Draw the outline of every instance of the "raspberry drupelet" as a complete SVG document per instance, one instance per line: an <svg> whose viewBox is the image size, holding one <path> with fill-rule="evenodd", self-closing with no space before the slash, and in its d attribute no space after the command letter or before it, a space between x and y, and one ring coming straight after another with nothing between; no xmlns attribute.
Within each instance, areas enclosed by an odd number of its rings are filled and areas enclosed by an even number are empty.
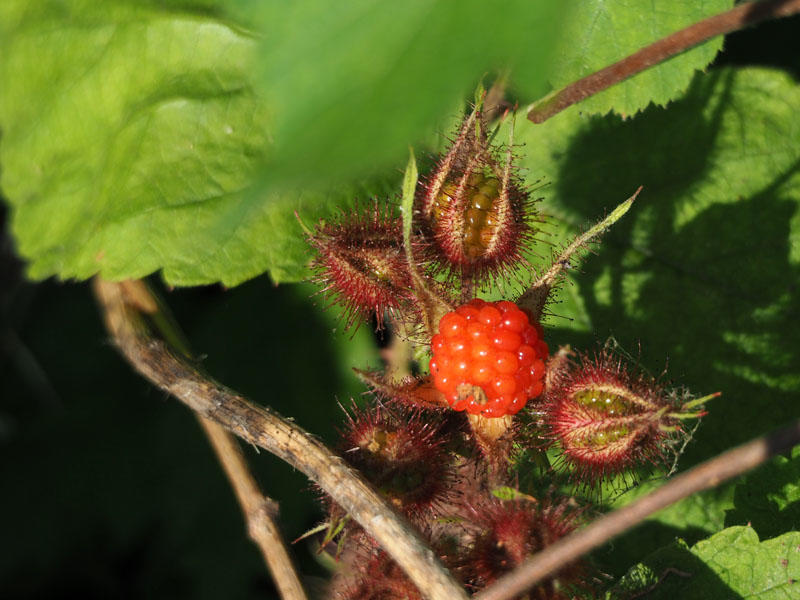
<svg viewBox="0 0 800 600"><path fill-rule="evenodd" d="M527 314L510 301L489 302L479 299L474 300L445 315L440 320L438 332L431 340L432 356L429 365L435 388L442 392L453 409L490 417L498 417L515 414L524 407L528 400L539 396L543 391L545 364L549 351L547 344L542 340L542 329L538 323L530 323Z"/></svg>

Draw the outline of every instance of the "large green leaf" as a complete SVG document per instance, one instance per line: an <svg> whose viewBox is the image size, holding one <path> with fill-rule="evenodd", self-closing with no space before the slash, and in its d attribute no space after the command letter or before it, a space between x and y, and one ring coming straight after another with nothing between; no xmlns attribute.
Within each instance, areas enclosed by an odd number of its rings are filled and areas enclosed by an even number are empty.
<svg viewBox="0 0 800 600"><path fill-rule="evenodd" d="M630 2L626 0L585 0L576 3L567 20L562 42L556 54L556 66L553 70L552 83L557 89L611 64L655 41L704 18L731 8L734 0L671 0L667 2ZM581 111L602 114L612 111L624 115L632 115L652 103L661 105L681 95L687 88L695 70L704 69L713 59L722 46L722 38L718 37L584 101L580 105Z"/></svg>
<svg viewBox="0 0 800 600"><path fill-rule="evenodd" d="M800 329L794 326L800 305L794 283L798 277L800 229L800 121L795 107L800 105L800 88L784 73L760 69L716 71L696 77L686 95L665 108L651 107L632 119L587 116L577 106L539 126L519 126L517 139L525 143L521 159L530 183L543 176L554 183L538 192L546 197L541 207L554 225L541 254L575 234L583 224L603 216L640 185L645 188L629 213L614 227L560 293L570 301L550 306L556 316L547 320L547 340L553 346L566 343L588 352L612 336L655 376L666 366L673 382L701 393L723 391L723 396L715 400L680 462L684 468L795 418L800 394ZM614 542L614 552L598 555L606 572L621 573L641 549L680 536L694 542L721 527L725 511L733 506L730 487L687 500L654 516L643 526ZM623 503L636 495L630 493L619 500Z"/></svg>
<svg viewBox="0 0 800 600"><path fill-rule="evenodd" d="M265 36L262 48L262 88L276 115L274 135L276 150L268 165L267 181L320 182L367 172L378 167L403 164L408 145L424 138L464 95L469 93L487 71L510 68L516 85L533 98L544 92L551 51L556 39L562 3L519 0L491 3L475 0L446 1L412 0L397 3L380 0L352 0L335 5L317 0L302 0L294 2L259 3Z"/></svg>
<svg viewBox="0 0 800 600"><path fill-rule="evenodd" d="M277 282L303 278L308 255L294 211L308 222L338 206L390 189L382 182L321 193L252 184L258 170L269 165L262 181L293 181L303 189L385 165L404 154L407 142L424 137L486 69L510 67L515 87L531 97L542 92L549 52L557 35L561 4L513 1L503 5L417 1L400 6L367 0L335 7L314 1L265 4L241 1L232 8L215 0L72 2L10 0L0 5L0 106L2 189L14 208L12 218L19 251L29 262L30 277L86 278L98 272L109 278L137 277L161 269L168 284L187 285L220 281L230 286L268 270ZM263 45L251 32L262 27Z"/></svg>
<svg viewBox="0 0 800 600"><path fill-rule="evenodd" d="M789 459L781 455L748 476L746 480L735 487L733 509L728 511L725 516L725 524L729 526L749 524L754 528L762 539L773 537L787 530L800 530L800 446L796 446Z"/></svg>
<svg viewBox="0 0 800 600"><path fill-rule="evenodd" d="M212 14L209 2L175 2L173 8L156 3L117 2L32 3L16 0L0 4L0 106L2 190L13 206L12 221L20 253L28 260L30 277L86 278L96 273L115 279L143 276L161 268L168 284L187 285L220 281L230 286L271 269L275 281L302 278L308 255L294 211L310 219L386 187L376 186L303 195L287 191L262 194L252 190L251 181L267 150L268 120L265 105L253 91L251 79L256 46L252 36L223 16Z"/></svg>
<svg viewBox="0 0 800 600"><path fill-rule="evenodd" d="M550 319L552 341L586 349L612 335L632 353L641 344L641 362L657 375L668 360L670 377L700 393L722 390L723 395L709 406L710 412L686 456L690 463L762 433L795 417L800 383L800 328L793 326L800 303L793 282L797 281L800 240L800 119L795 108L800 104L800 88L784 73L759 69L717 71L696 77L686 95L665 109L652 107L632 119L588 117L577 106L539 126L521 127L517 137L526 144L521 161L530 181L544 176L555 183L543 189L545 211L560 222L558 232L565 232L565 222L575 231L585 222L599 218L642 184L645 188L631 211L607 236L597 255L586 260L584 272L571 280L582 304L553 305L553 312L576 320Z"/></svg>
<svg viewBox="0 0 800 600"><path fill-rule="evenodd" d="M0 119L3 131L1 154L3 191L14 206L13 223L21 254L30 260L29 274L36 278L52 275L85 278L99 271L109 277L141 276L161 267L171 283L196 283L216 277L232 283L243 278L240 268L229 274L210 262L219 254L241 254L243 244L239 230L267 206L244 201L243 194L254 162L264 150L265 113L251 91L247 71L253 51L252 37L211 17L117 2L93 3L31 3L14 1L3 3L0 13L2 25Z"/></svg>
<svg viewBox="0 0 800 600"><path fill-rule="evenodd" d="M769 600L782 600L796 597L800 591L800 553L796 550L800 544L800 533L794 532L761 543L754 530L748 527L731 527L689 548L683 543L677 542L656 552L634 567L606 596L610 599L624 599L638 597L646 590L646 597L652 600L667 599L698 600L730 598Z"/></svg>

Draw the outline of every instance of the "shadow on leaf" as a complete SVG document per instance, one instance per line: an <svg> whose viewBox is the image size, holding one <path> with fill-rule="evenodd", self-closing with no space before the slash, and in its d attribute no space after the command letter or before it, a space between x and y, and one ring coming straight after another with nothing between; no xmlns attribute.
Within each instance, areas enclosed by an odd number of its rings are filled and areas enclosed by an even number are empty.
<svg viewBox="0 0 800 600"><path fill-rule="evenodd" d="M693 554L683 540L675 540L672 544L655 552L631 569L626 576L611 589L607 598L615 600L632 600L640 598L651 600L701 600L716 599L737 600L743 598L727 585L699 558Z"/></svg>
<svg viewBox="0 0 800 600"><path fill-rule="evenodd" d="M800 328L786 326L796 321L800 311L796 294L797 266L790 263L790 223L797 210L797 200L788 196L785 185L800 169L799 160L750 197L730 197L722 187L711 196L704 179L719 177L715 169L715 142L730 94L730 71L696 79L685 99L664 110L652 110L631 121L593 119L574 137L558 178L558 194L587 215L597 212L597 206L613 206L622 191L644 184L642 197L624 222L614 228L596 255L589 258L577 285L595 335L563 330L556 333L559 340L587 350L611 334L631 352L641 343L641 362L657 375L667 363L670 378L700 394L721 390L724 396L712 403L696 442L688 447L684 467L776 427L794 416L800 381L794 365L800 364ZM602 172L605 185L599 189L580 175L591 168Z"/></svg>

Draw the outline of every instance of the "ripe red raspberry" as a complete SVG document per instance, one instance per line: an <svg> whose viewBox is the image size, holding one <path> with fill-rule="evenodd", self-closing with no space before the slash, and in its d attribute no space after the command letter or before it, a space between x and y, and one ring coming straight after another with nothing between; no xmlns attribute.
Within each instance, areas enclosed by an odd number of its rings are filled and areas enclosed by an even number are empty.
<svg viewBox="0 0 800 600"><path fill-rule="evenodd" d="M429 364L435 387L444 394L453 409L490 417L501 417L508 414L513 415L523 408L528 400L539 396L543 390L545 367L544 362L549 352L548 346L542 339L542 330L538 323L529 323L528 316L513 303L508 301L489 303L479 299L474 300L445 315L440 319L439 332L431 338L432 356ZM479 387L483 394L475 393L474 387Z"/></svg>

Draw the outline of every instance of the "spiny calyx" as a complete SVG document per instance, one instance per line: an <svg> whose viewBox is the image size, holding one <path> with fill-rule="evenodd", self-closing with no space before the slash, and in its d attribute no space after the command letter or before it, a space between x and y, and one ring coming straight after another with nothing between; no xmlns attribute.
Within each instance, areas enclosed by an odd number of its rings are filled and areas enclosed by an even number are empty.
<svg viewBox="0 0 800 600"><path fill-rule="evenodd" d="M550 438L561 450L564 461L572 467L581 481L591 483L642 464L663 462L676 435L681 433L680 421L700 417L705 413L692 410L709 397L683 403L678 400L678 394L665 389L653 378L643 374L634 374L627 369L621 359L607 350L593 357L582 356L578 363L571 363L561 354L556 355L549 366L555 372L548 384L544 413L544 419Z"/></svg>
<svg viewBox="0 0 800 600"><path fill-rule="evenodd" d="M434 171L420 187L415 204L415 222L420 235L422 253L434 273L442 272L453 278L481 284L495 277L506 274L524 262L523 253L532 240L534 231L531 224L535 219L528 193L514 174L513 161L510 146L503 157L490 145L480 110L476 108L465 120L449 151L440 159Z"/></svg>
<svg viewBox="0 0 800 600"><path fill-rule="evenodd" d="M346 324L349 328L357 319L364 320L374 313L379 329L383 326L384 313L401 310L412 302L410 275L402 245L402 221L397 217L392 216L388 207L382 213L376 201L371 210L363 212L357 210L329 223L320 223L314 231L308 235L309 242L318 252L312 264L315 274L314 281L322 286L322 291L331 301L344 307Z"/></svg>

